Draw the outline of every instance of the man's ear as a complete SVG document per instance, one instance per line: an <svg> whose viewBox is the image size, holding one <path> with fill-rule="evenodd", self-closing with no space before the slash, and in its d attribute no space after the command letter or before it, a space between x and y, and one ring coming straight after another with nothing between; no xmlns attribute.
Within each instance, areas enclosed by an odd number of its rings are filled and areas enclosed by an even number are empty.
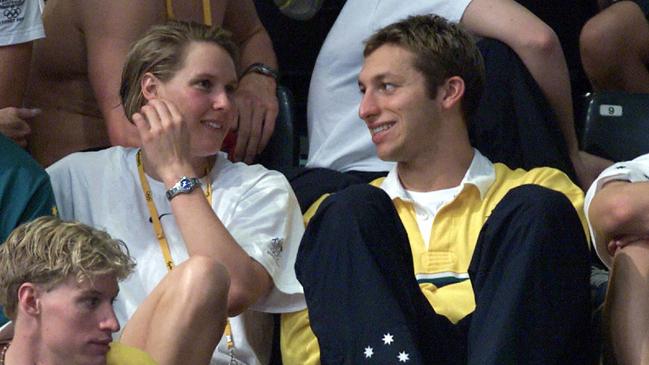
<svg viewBox="0 0 649 365"><path fill-rule="evenodd" d="M141 88L143 97L148 101L157 98L159 90L160 84L160 80L150 72L144 74L141 80Z"/></svg>
<svg viewBox="0 0 649 365"><path fill-rule="evenodd" d="M40 314L40 301L41 291L35 284L28 282L21 284L18 290L18 307L19 311L31 316L35 316Z"/></svg>
<svg viewBox="0 0 649 365"><path fill-rule="evenodd" d="M446 109L450 109L457 105L459 106L464 95L465 89L465 85L464 81L461 77L457 76L453 76L448 78L440 88L438 92L442 93L442 107Z"/></svg>

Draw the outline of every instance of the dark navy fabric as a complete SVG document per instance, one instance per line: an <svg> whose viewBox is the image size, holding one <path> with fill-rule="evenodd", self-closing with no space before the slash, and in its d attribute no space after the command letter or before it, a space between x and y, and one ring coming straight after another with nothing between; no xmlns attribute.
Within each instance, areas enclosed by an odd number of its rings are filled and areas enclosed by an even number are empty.
<svg viewBox="0 0 649 365"><path fill-rule="evenodd" d="M482 229L469 270L478 308L454 326L445 316L437 315L421 292L415 278L407 235L390 199L381 189L359 183L326 198L309 224L301 244L296 265L297 276L304 287L312 328L320 344L322 364L517 364L586 364L588 356L590 307L589 302L589 253L579 219L568 199L560 193L534 185L527 185L511 190L495 209Z"/></svg>

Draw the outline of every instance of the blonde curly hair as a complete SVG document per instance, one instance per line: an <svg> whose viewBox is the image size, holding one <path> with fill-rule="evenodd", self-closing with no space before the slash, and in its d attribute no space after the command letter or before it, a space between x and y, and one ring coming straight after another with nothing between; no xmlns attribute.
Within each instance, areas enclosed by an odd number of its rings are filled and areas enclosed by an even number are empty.
<svg viewBox="0 0 649 365"><path fill-rule="evenodd" d="M105 232L78 222L64 221L52 216L46 216L24 224L15 229L0 248L0 302L8 318L15 319L19 287L26 282L42 285L48 291L72 275L80 283L86 280L92 281L95 277L108 274L114 275L118 281L126 278L134 269L135 264L123 242L112 238Z"/></svg>

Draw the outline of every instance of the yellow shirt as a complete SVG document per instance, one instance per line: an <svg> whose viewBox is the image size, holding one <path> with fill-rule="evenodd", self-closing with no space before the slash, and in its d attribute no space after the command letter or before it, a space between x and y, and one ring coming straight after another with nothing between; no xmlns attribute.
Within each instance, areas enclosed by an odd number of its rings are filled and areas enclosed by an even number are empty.
<svg viewBox="0 0 649 365"><path fill-rule="evenodd" d="M371 184L383 188L392 199L408 235L413 256L414 269L420 288L437 313L445 316L455 323L475 309L475 301L471 284L468 278L468 269L481 229L492 211L509 190L527 184L536 184L563 193L571 202L577 211L585 233L588 238L588 227L583 211L583 191L571 182L563 172L552 168L538 168L527 171L520 169L512 170L500 163L493 164L476 150L473 161L460 185L459 193L452 201L442 206L435 216L427 250L417 224L413 202L407 198L396 176L396 167L387 177L375 180ZM282 315L282 351L285 364L319 364L317 341L310 330L307 312ZM310 220L326 195L313 204L305 214L305 223Z"/></svg>
<svg viewBox="0 0 649 365"><path fill-rule="evenodd" d="M584 195L581 189L572 183L564 173L552 168L537 168L527 171L520 169L512 170L502 163L493 164L476 150L473 160L460 185L460 191L454 199L440 208L433 221L431 235L428 239L429 244L427 249L417 223L414 204L399 182L395 167L386 178L375 179L371 184L382 188L391 198L407 232L413 257L415 275L422 291L437 313L445 316L455 323L475 309L475 303L472 286L467 273L481 229L494 208L511 189L526 184L536 184L563 193L571 201L579 216L585 233L588 238L588 227L583 210Z"/></svg>
<svg viewBox="0 0 649 365"><path fill-rule="evenodd" d="M157 365L157 362L151 358L149 354L139 349L122 344L118 342L112 342L107 357L107 365Z"/></svg>

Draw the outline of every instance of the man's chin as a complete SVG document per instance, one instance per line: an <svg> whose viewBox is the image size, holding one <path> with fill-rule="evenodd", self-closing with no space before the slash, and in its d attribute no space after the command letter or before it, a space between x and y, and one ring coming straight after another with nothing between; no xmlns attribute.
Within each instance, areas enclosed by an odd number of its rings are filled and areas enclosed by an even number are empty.
<svg viewBox="0 0 649 365"><path fill-rule="evenodd" d="M85 365L106 365L107 363L107 354L85 354L77 357L78 362L74 362L74 364Z"/></svg>
<svg viewBox="0 0 649 365"><path fill-rule="evenodd" d="M397 162L397 159L395 155L392 151L385 151L377 150L377 155L380 160L387 162Z"/></svg>

